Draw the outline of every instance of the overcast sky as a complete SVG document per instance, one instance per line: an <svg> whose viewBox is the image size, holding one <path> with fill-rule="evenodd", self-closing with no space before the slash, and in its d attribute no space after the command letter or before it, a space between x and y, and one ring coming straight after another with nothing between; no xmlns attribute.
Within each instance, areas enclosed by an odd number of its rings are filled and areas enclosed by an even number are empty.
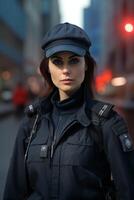
<svg viewBox="0 0 134 200"><path fill-rule="evenodd" d="M61 22L68 22L73 23L81 27L83 27L83 8L87 7L90 3L90 0L78 0L80 1L76 0L59 0L60 4L61 16Z"/></svg>

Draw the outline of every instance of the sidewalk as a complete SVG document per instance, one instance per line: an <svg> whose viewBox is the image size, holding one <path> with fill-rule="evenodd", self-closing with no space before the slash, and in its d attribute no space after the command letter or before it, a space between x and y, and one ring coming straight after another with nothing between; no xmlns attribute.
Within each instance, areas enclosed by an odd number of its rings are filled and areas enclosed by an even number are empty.
<svg viewBox="0 0 134 200"><path fill-rule="evenodd" d="M14 107L12 103L8 103L0 102L0 117L4 117L8 115L13 113L14 111Z"/></svg>

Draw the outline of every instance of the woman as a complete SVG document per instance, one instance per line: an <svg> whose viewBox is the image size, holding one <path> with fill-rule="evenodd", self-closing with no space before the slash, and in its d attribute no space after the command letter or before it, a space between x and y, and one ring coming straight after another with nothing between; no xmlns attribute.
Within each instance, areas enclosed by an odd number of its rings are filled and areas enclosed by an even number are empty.
<svg viewBox="0 0 134 200"><path fill-rule="evenodd" d="M110 195L117 194L117 199L124 200L132 200L134 188L134 173L132 173L134 168L134 156L133 145L128 133L126 126L122 118L112 109L112 105L105 103L93 100L93 76L95 64L94 60L90 55L89 48L91 44L87 34L80 27L67 23L57 25L46 34L43 42L44 58L40 65L40 69L43 76L48 83L51 91L47 97L41 100L35 105L30 107L32 115L30 120L27 116L21 126L17 137L5 188L4 200L49 200L53 199L58 200L98 200L111 199ZM115 190L110 194L111 186L111 170L115 185Z"/></svg>

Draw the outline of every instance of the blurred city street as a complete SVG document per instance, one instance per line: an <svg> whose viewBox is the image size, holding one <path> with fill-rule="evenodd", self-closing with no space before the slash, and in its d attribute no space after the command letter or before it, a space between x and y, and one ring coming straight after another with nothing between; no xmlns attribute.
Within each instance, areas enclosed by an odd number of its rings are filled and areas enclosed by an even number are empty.
<svg viewBox="0 0 134 200"><path fill-rule="evenodd" d="M96 67L94 81L93 85L95 98L113 104L118 112L123 116L127 123L130 134L134 142L134 0L118 0L118 4L116 0L100 0L102 1L94 0L71 1L63 0L30 0L26 1L22 0L12 0L10 4L10 0L0 0L0 200L4 200L2 198L10 159L12 154L17 131L21 121L25 106L32 102L34 102L36 98L46 96L49 89L48 84L46 79L41 76L40 64L45 55L43 50L41 49L43 37L47 31L57 24L67 22L78 25L85 30L91 41L91 57L93 57L96 62ZM82 17L79 19L77 14Z"/></svg>
<svg viewBox="0 0 134 200"><path fill-rule="evenodd" d="M7 173L8 167L9 167L9 163L13 149L13 145L15 140L18 127L19 123L19 120L12 114L6 113L6 109L3 117L0 117L0 138L1 136L0 143L0 162L0 200L2 200L2 196L4 188L5 181ZM8 110L9 112L9 109ZM6 117L5 115L6 114Z"/></svg>
<svg viewBox="0 0 134 200"><path fill-rule="evenodd" d="M3 117L8 115L9 114L13 113L14 109L14 107L12 103L7 103L9 104L1 102L0 103L0 117Z"/></svg>

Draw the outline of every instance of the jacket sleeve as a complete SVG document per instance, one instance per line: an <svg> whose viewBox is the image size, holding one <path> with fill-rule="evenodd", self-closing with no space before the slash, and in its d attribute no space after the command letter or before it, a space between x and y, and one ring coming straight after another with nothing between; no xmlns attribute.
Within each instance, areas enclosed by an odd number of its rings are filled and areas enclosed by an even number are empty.
<svg viewBox="0 0 134 200"><path fill-rule="evenodd" d="M112 174L117 192L117 199L120 200L133 200L134 192L134 148L133 143L128 132L128 129L126 124L122 117L120 116L116 113L113 117L108 120L105 123L103 127L104 148L110 165Z"/></svg>
<svg viewBox="0 0 134 200"><path fill-rule="evenodd" d="M24 159L25 149L25 145L24 143L28 129L26 126L26 120L24 120L19 129L16 139L14 147L13 154L11 158L10 164L9 168L6 182L4 191L4 195L3 200L22 200L27 199L28 193L28 185L27 176L25 168Z"/></svg>

